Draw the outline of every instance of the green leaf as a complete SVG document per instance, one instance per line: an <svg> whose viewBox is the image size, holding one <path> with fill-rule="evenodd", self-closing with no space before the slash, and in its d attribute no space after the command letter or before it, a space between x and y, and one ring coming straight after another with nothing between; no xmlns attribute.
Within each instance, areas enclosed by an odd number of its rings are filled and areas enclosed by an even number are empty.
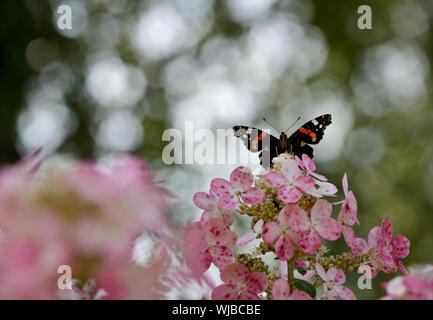
<svg viewBox="0 0 433 320"><path fill-rule="evenodd" d="M310 283L310 282L298 279L294 279L293 282L293 283L296 288L305 292L311 296L313 299L316 295L316 289L313 284Z"/></svg>
<svg viewBox="0 0 433 320"><path fill-rule="evenodd" d="M295 266L295 268L301 275L305 275L307 272L308 271L303 268L298 266Z"/></svg>

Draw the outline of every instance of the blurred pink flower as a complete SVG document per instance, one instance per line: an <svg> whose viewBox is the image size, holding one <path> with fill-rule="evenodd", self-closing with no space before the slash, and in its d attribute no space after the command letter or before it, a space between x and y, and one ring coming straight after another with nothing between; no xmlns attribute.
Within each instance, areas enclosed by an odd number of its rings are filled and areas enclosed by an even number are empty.
<svg viewBox="0 0 433 320"><path fill-rule="evenodd" d="M388 282L382 284L387 293L383 300L433 300L433 265L426 265L419 269L410 270L410 272L406 275L397 277Z"/></svg>
<svg viewBox="0 0 433 320"><path fill-rule="evenodd" d="M300 248L305 252L313 254L321 243L321 237L327 240L337 240L340 236L341 230L337 221L330 217L332 212L332 205L324 199L318 199L311 210L311 219L305 211L297 206L287 206L284 208L288 208L288 221L292 229L296 232L300 232L298 240Z"/></svg>
<svg viewBox="0 0 433 320"><path fill-rule="evenodd" d="M252 186L253 182L253 177L248 168L241 166L233 170L230 176L230 181L220 178L216 178L211 181L211 190L215 195L219 197L218 202L218 206L223 209L232 210L239 202L239 196L246 204L252 205L261 202L264 196L263 190Z"/></svg>
<svg viewBox="0 0 433 320"><path fill-rule="evenodd" d="M265 174L265 178L268 183L274 187L279 187L278 196L280 200L286 203L296 203L300 199L302 195L302 191L308 191L314 187L314 180L309 176L301 175L301 171L296 161L292 159L287 159L282 163L280 172L269 171Z"/></svg>
<svg viewBox="0 0 433 320"><path fill-rule="evenodd" d="M221 279L225 284L216 287L212 292L212 299L217 300L259 300L258 294L264 291L268 286L268 279L263 273L257 272L250 273L247 267L238 263L234 263L224 267L221 271Z"/></svg>
<svg viewBox="0 0 433 320"><path fill-rule="evenodd" d="M73 280L81 284L93 278L98 293L105 289L106 297L127 299L132 298L161 298L168 285L159 282L163 276L174 270L170 265L172 257L166 250L176 251L178 232L169 226L166 212L168 208L166 200L167 192L158 187L142 160L135 157L126 156L117 158L107 166L85 160L66 167L55 167L34 176L36 165L29 165L27 160L10 167L0 169L0 282L0 299L54 299L58 297L93 298L79 286L58 295L57 283L59 266L66 265L71 267ZM152 233L156 240L164 243L165 251L154 248L146 266L139 266L131 261L135 241L143 232ZM110 285L106 278L117 279L118 286ZM135 273L136 279L128 278Z"/></svg>

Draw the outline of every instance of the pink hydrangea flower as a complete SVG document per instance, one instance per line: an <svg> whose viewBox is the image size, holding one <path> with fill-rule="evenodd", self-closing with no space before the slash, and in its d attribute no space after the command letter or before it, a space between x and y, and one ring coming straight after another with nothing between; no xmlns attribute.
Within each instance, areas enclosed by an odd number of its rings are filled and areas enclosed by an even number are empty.
<svg viewBox="0 0 433 320"><path fill-rule="evenodd" d="M256 204L262 201L264 196L264 191L258 188L252 186L254 180L252 174L247 168L240 166L233 170L230 176L230 181L220 178L216 178L211 181L211 191L215 193L215 195L219 197L218 202L218 206L223 209L232 210L239 202L239 197L246 203L250 205Z"/></svg>
<svg viewBox="0 0 433 320"><path fill-rule="evenodd" d="M290 292L290 286L287 280L282 278L277 280L276 280L273 285L272 292L272 298L275 300L311 300L311 298L306 292L298 290L296 290L291 293Z"/></svg>
<svg viewBox="0 0 433 320"><path fill-rule="evenodd" d="M385 218L382 222L381 232L381 236L377 243L377 248L385 264L389 266L396 265L403 273L407 274L407 270L403 265L400 260L404 258L409 254L410 246L410 241L405 237L401 235L396 236L392 240L392 224L390 218Z"/></svg>
<svg viewBox="0 0 433 320"><path fill-rule="evenodd" d="M288 222L291 228L296 232L300 232L298 240L299 246L303 251L312 254L321 244L321 237L327 240L337 240L340 236L341 230L337 221L330 217L332 212L332 205L325 200L319 198L311 210L311 220L307 213L302 209L295 205L286 206L289 215Z"/></svg>
<svg viewBox="0 0 433 320"><path fill-rule="evenodd" d="M301 175L301 171L296 161L292 159L288 159L282 163L280 172L269 171L265 176L267 182L274 187L279 187L278 194L279 199L286 203L296 203L301 197L303 192L310 190L314 187L314 180L310 176L306 175Z"/></svg>
<svg viewBox="0 0 433 320"><path fill-rule="evenodd" d="M200 222L192 223L188 228L186 236L186 244L185 257L186 263L192 271L198 274L203 273L209 268L212 262L219 268L223 268L225 266L234 262L234 255L231 249L234 245L237 237L236 234L227 227L222 219L211 219L202 225Z"/></svg>
<svg viewBox="0 0 433 320"><path fill-rule="evenodd" d="M259 300L258 294L264 291L268 286L268 279L263 273L257 272L250 273L247 267L238 263L234 263L224 267L221 271L221 280L225 283L213 289L211 297L215 300Z"/></svg>
<svg viewBox="0 0 433 320"><path fill-rule="evenodd" d="M340 296L344 300L356 300L355 296L351 290L341 285L345 283L346 279L344 272L340 268L331 267L326 273L323 267L317 262L315 266L317 273L324 282L325 280L324 287L325 292L324 297L333 300Z"/></svg>
<svg viewBox="0 0 433 320"><path fill-rule="evenodd" d="M221 218L229 228L233 223L234 219L232 210L228 210L222 209L218 207L218 197L211 189L209 194L204 192L198 192L194 194L193 201L196 206L204 211L201 216L201 222L204 223L210 219Z"/></svg>
<svg viewBox="0 0 433 320"><path fill-rule="evenodd" d="M39 168L25 160L16 165L0 169L0 215L2 223L0 234L0 280L2 284L0 291L0 299L50 299L59 298L56 283L59 276L56 269L63 264L71 266L74 279L84 281L89 278L95 281L98 288L104 289L108 298L154 299L161 298L166 286L159 280L175 269L168 254L156 254L155 246L148 252L148 266L139 266L131 255L139 235L151 233L155 243L163 240L167 248L179 248L180 237L176 235L177 231L168 227L166 214L168 206L166 200L167 192L157 186L145 164L140 158L126 156L113 159L109 165L90 161L70 161L66 167L63 162L56 166L56 161L44 161ZM87 298L80 285L73 291L65 292L64 298ZM175 239L170 244L164 240L168 233ZM117 286L111 285L114 281L103 281L102 273L108 279L116 279Z"/></svg>
<svg viewBox="0 0 433 320"><path fill-rule="evenodd" d="M262 233L262 237L265 242L271 243L275 243L275 252L280 260L289 260L293 257L295 249L295 245L297 242L297 234L290 228L289 221L289 217L290 207L296 205L288 205L281 210L279 214L276 222L272 221L265 224Z"/></svg>

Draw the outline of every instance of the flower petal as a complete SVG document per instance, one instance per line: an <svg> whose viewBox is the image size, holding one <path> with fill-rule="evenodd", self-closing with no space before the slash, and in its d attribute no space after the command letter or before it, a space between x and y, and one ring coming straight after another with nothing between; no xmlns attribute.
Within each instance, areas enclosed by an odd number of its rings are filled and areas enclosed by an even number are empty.
<svg viewBox="0 0 433 320"><path fill-rule="evenodd" d="M391 220L387 217L383 219L382 224L382 240L384 241L385 245L387 245L391 242L393 230L392 229L392 225Z"/></svg>
<svg viewBox="0 0 433 320"><path fill-rule="evenodd" d="M262 201L264 197L264 191L258 188L254 187L250 187L245 191L244 192L241 197L244 202L250 205L253 205L258 203Z"/></svg>
<svg viewBox="0 0 433 320"><path fill-rule="evenodd" d="M316 170L316 167L312 159L306 154L302 154L302 160L305 165L305 166L307 170L308 171L312 172Z"/></svg>
<svg viewBox="0 0 433 320"><path fill-rule="evenodd" d="M332 204L331 204L327 201L323 199L318 199L314 205L311 210L311 220L313 224L318 224L322 223L322 219L324 221L328 220L332 213Z"/></svg>
<svg viewBox="0 0 433 320"><path fill-rule="evenodd" d="M328 180L326 177L318 173L314 172L309 172L310 175L316 179L320 180L322 183L322 181L325 182ZM335 192L337 192L336 190Z"/></svg>
<svg viewBox="0 0 433 320"><path fill-rule="evenodd" d="M294 181L300 176L301 172L297 163L294 159L288 158L290 159L288 159L282 163L280 171L283 176L287 178L286 179L290 181Z"/></svg>
<svg viewBox="0 0 433 320"><path fill-rule="evenodd" d="M269 222L264 225L262 233L262 237L265 242L270 243L274 243L280 236L282 231L281 228L277 222Z"/></svg>
<svg viewBox="0 0 433 320"><path fill-rule="evenodd" d="M281 187L287 184L287 179L281 174L276 172L270 171L264 175L266 180L271 186L276 187Z"/></svg>
<svg viewBox="0 0 433 320"><path fill-rule="evenodd" d="M356 300L356 297L352 291L348 288L340 286L338 286L334 287L334 289L341 298L343 300Z"/></svg>
<svg viewBox="0 0 433 320"><path fill-rule="evenodd" d="M241 190L245 190L249 188L253 183L253 177L250 170L249 171L247 167L240 166L233 170L230 176L230 181L233 188Z"/></svg>
<svg viewBox="0 0 433 320"><path fill-rule="evenodd" d="M305 292L300 290L296 290L289 296L288 300L312 300L312 298Z"/></svg>
<svg viewBox="0 0 433 320"><path fill-rule="evenodd" d="M247 267L239 263L234 263L227 266L222 269L220 274L221 280L225 283L229 285L238 286L244 285L246 280L250 273Z"/></svg>
<svg viewBox="0 0 433 320"><path fill-rule="evenodd" d="M359 221L357 217L357 201L352 191L349 191L347 197L343 202L340 211L338 218L341 222L348 225L352 225L356 223L359 224Z"/></svg>
<svg viewBox="0 0 433 320"><path fill-rule="evenodd" d="M307 212L306 212L301 208L296 205L288 205L282 209L282 212L288 212L288 221L291 228L296 232L300 232L305 231L309 228L311 224Z"/></svg>
<svg viewBox="0 0 433 320"><path fill-rule="evenodd" d="M245 285L248 291L252 293L257 294L262 292L267 289L269 283L267 278L266 275L260 272L252 272L247 278L245 282Z"/></svg>
<svg viewBox="0 0 433 320"><path fill-rule="evenodd" d="M250 232L252 233L248 233L238 239L236 243L236 246L244 246L251 242L252 241L256 239L258 234L254 232Z"/></svg>
<svg viewBox="0 0 433 320"><path fill-rule="evenodd" d="M358 257L360 255L364 252L367 252L368 250L368 245L366 241L362 238L358 237L353 239L351 248L353 255Z"/></svg>
<svg viewBox="0 0 433 320"><path fill-rule="evenodd" d="M279 279L274 282L272 290L272 296L273 300L288 300L288 299L290 295L290 286L286 279Z"/></svg>
<svg viewBox="0 0 433 320"><path fill-rule="evenodd" d="M215 208L209 211L204 211L201 216L200 220L202 225L211 219L222 219L227 227L229 227L233 224L234 220L234 215L232 210L226 210L215 207Z"/></svg>
<svg viewBox="0 0 433 320"><path fill-rule="evenodd" d="M233 238L233 232L227 227L222 219L209 219L203 226L205 237L207 244L218 246L222 245L226 245L232 242Z"/></svg>
<svg viewBox="0 0 433 320"><path fill-rule="evenodd" d="M319 186L318 190L322 195L327 196L332 196L336 194L338 190L336 186L334 184L327 182L319 181L315 181L316 185Z"/></svg>
<svg viewBox="0 0 433 320"><path fill-rule="evenodd" d="M190 225L187 230L186 235L185 260L188 267L194 272L200 274L205 272L211 266L212 259L209 253L206 249L207 247L207 243L205 239L205 234L199 222L195 222Z"/></svg>
<svg viewBox="0 0 433 320"><path fill-rule="evenodd" d="M326 282L330 280L328 277L328 276L322 265L321 265L318 263L316 263L315 266L316 271L320 278L322 278L325 282L326 280Z"/></svg>
<svg viewBox="0 0 433 320"><path fill-rule="evenodd" d="M199 208L203 210L211 210L216 206L215 199L213 199L210 195L205 192L198 192L194 194L193 201L195 205Z"/></svg>
<svg viewBox="0 0 433 320"><path fill-rule="evenodd" d="M296 178L295 186L296 185L300 190L305 191L307 191L313 188L315 184L315 183L314 179L309 176L300 176Z"/></svg>
<svg viewBox="0 0 433 320"><path fill-rule="evenodd" d="M399 270L400 269L406 276L408 273L408 272L400 260L396 259L395 258L395 263Z"/></svg>
<svg viewBox="0 0 433 320"><path fill-rule="evenodd" d="M392 250L393 255L398 258L405 258L409 254L410 246L410 241L405 237L401 235L397 235L391 242Z"/></svg>
<svg viewBox="0 0 433 320"><path fill-rule="evenodd" d="M226 195L221 196L218 201L218 207L222 209L228 210L232 210L239 202L238 197L234 195L230 194L226 194Z"/></svg>
<svg viewBox="0 0 433 320"><path fill-rule="evenodd" d="M321 223L315 226L315 230L318 232L321 237L327 240L335 240L339 238L341 234L341 228L337 221L331 218L327 218L329 219L323 220L322 219Z"/></svg>
<svg viewBox="0 0 433 320"><path fill-rule="evenodd" d="M214 300L236 300L239 294L239 290L235 287L230 285L224 284L217 287L212 291L211 298Z"/></svg>
<svg viewBox="0 0 433 320"><path fill-rule="evenodd" d="M343 190L346 198L347 198L348 190L348 182L347 175L345 172L342 180L342 182Z"/></svg>
<svg viewBox="0 0 433 320"><path fill-rule="evenodd" d="M240 294L237 300L260 300L260 299L257 294L255 294L247 290L243 290Z"/></svg>
<svg viewBox="0 0 433 320"><path fill-rule="evenodd" d="M313 254L316 250L321 244L321 240L318 234L315 230L310 229L301 233L298 238L299 246L301 250L307 253Z"/></svg>
<svg viewBox="0 0 433 320"><path fill-rule="evenodd" d="M375 226L369 231L368 238L368 244L370 248L376 248L378 244L379 241L381 241L381 228L377 226Z"/></svg>
<svg viewBox="0 0 433 320"><path fill-rule="evenodd" d="M212 258L212 262L214 263L216 267L220 268L220 269L225 267L226 266L235 262L235 257L232 251L228 247L224 246L214 246L208 250Z"/></svg>
<svg viewBox="0 0 433 320"><path fill-rule="evenodd" d="M379 241L378 244L378 250L385 264L393 264L394 260L393 256L392 255L392 249L385 246L386 245L382 242L384 241Z"/></svg>
<svg viewBox="0 0 433 320"><path fill-rule="evenodd" d="M219 197L223 195L230 194L231 194L233 189L230 182L224 179L220 178L214 178L211 182L210 188L212 192L213 193L217 196Z"/></svg>
<svg viewBox="0 0 433 320"><path fill-rule="evenodd" d="M382 270L384 273L391 274L396 273L398 271L399 267L393 262L392 264L386 264L386 263L382 266ZM400 262L399 260L396 261Z"/></svg>
<svg viewBox="0 0 433 320"><path fill-rule="evenodd" d="M298 165L301 169L307 171L307 167L305 163L304 163L296 154L294 158Z"/></svg>
<svg viewBox="0 0 433 320"><path fill-rule="evenodd" d="M294 277L298 279L308 281L316 274L315 270L309 270L303 275L298 272L298 270L295 270L294 273Z"/></svg>
<svg viewBox="0 0 433 320"><path fill-rule="evenodd" d="M254 231L257 233L262 233L262 231L264 223L263 219L259 219L254 226Z"/></svg>
<svg viewBox="0 0 433 320"><path fill-rule="evenodd" d="M295 249L293 244L289 237L287 235L283 235L276 241L275 246L275 253L280 260L289 260L293 257Z"/></svg>
<svg viewBox="0 0 433 320"><path fill-rule="evenodd" d="M334 280L336 285L338 285L343 284L346 280L345 274L344 274L343 270L342 270L338 268L332 267L328 270L327 274L327 278L330 280Z"/></svg>
<svg viewBox="0 0 433 320"><path fill-rule="evenodd" d="M300 190L294 187L286 186L284 186L278 190L278 195L279 199L286 203L296 203L301 198L302 194Z"/></svg>

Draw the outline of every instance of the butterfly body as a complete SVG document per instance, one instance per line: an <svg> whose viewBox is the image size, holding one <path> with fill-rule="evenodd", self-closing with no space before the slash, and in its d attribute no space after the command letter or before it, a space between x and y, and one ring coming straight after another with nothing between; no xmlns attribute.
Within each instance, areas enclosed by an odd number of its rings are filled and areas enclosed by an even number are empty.
<svg viewBox="0 0 433 320"><path fill-rule="evenodd" d="M265 167L271 167L273 158L283 153L287 153L296 155L300 157L304 154L306 154L311 158L313 158L313 149L310 145L318 144L323 137L325 128L332 123L332 118L330 114L324 114L306 123L300 128L288 137L285 132L281 132L279 139L264 131L256 128L244 126L234 126L233 128L235 136L240 138L251 152L260 152L259 158L262 166Z"/></svg>

